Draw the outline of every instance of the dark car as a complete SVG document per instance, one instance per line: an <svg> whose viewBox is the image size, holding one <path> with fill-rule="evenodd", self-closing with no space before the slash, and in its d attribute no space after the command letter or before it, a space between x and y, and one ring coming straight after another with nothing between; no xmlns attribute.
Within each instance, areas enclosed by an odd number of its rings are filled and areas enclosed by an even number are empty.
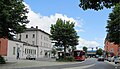
<svg viewBox="0 0 120 69"><path fill-rule="evenodd" d="M98 61L104 61L104 57L100 56L99 58L98 56Z"/></svg>

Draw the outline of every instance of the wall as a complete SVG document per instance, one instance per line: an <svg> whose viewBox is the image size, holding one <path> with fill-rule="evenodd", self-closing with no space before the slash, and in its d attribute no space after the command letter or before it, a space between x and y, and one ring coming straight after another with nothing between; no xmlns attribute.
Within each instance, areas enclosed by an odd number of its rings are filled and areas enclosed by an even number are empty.
<svg viewBox="0 0 120 69"><path fill-rule="evenodd" d="M39 47L33 46L24 45L23 48L23 53L21 58L26 59L27 55L34 55L37 59L37 48Z"/></svg>
<svg viewBox="0 0 120 69"><path fill-rule="evenodd" d="M17 39L19 39L20 38L20 34L21 36L21 41L28 42L26 43L33 44L33 40L34 42L34 44L38 46L37 50L37 54L38 58L43 58L45 56L45 52L51 50L52 50L52 44L48 34L47 34L43 32L38 30L36 31L32 30L34 31L27 31L23 33L19 34L17 34ZM35 34L35 38L31 37L34 35L32 34ZM28 38L26 38L26 33L28 36Z"/></svg>
<svg viewBox="0 0 120 69"><path fill-rule="evenodd" d="M111 42L106 41L105 44L105 48L104 46L105 50L105 51L112 52L115 54L113 55L118 55L118 45L115 44Z"/></svg>
<svg viewBox="0 0 120 69"><path fill-rule="evenodd" d="M7 54L8 54L6 58L8 61L16 61L17 60L17 56L18 54L17 53L19 52L19 58L23 57L22 56L22 49L23 43L15 41L9 40L8 41L8 50ZM18 48L19 48L19 49L18 50Z"/></svg>
<svg viewBox="0 0 120 69"><path fill-rule="evenodd" d="M8 39L1 38L0 41L0 55L5 56L7 56L7 52L8 44Z"/></svg>

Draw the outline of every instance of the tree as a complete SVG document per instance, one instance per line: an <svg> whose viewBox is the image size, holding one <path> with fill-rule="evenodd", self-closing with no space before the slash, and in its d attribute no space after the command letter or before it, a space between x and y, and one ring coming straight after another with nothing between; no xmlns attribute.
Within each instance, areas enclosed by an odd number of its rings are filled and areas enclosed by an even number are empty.
<svg viewBox="0 0 120 69"><path fill-rule="evenodd" d="M86 54L87 52L87 50L88 48L84 46L83 48L83 52L84 50Z"/></svg>
<svg viewBox="0 0 120 69"><path fill-rule="evenodd" d="M87 50L88 48L84 46L83 49L84 52L85 50L85 54L87 57Z"/></svg>
<svg viewBox="0 0 120 69"><path fill-rule="evenodd" d="M57 52L55 48L54 49L53 47L51 52L55 58L56 52Z"/></svg>
<svg viewBox="0 0 120 69"><path fill-rule="evenodd" d="M112 13L109 14L109 20L106 22L108 23L106 27L107 29L107 35L106 39L111 42L115 42L113 43L116 44L120 45L120 3L116 5L113 9Z"/></svg>
<svg viewBox="0 0 120 69"><path fill-rule="evenodd" d="M103 53L103 50L100 48L96 51L96 55L100 55L100 57Z"/></svg>
<svg viewBox="0 0 120 69"><path fill-rule="evenodd" d="M78 44L78 40L79 36L77 36L77 34L74 28L74 23L69 21L64 21L60 19L59 19L55 22L57 23L53 25L52 23L51 28L51 32L50 30L51 34L51 39L55 41L56 41L55 44L57 47L63 47L64 49L64 60L66 57L66 48L68 48L70 46L74 46Z"/></svg>
<svg viewBox="0 0 120 69"><path fill-rule="evenodd" d="M99 10L103 9L103 7L110 8L114 6L118 3L120 2L120 0L80 0L80 2L79 7L80 7L84 10L90 9Z"/></svg>
<svg viewBox="0 0 120 69"><path fill-rule="evenodd" d="M29 21L27 19L26 13L28 13L27 8L26 9L24 3L23 5L23 0L6 0L8 1L4 0L0 0L0 38L7 38L12 39L14 35L14 34L23 32L26 27L25 26Z"/></svg>

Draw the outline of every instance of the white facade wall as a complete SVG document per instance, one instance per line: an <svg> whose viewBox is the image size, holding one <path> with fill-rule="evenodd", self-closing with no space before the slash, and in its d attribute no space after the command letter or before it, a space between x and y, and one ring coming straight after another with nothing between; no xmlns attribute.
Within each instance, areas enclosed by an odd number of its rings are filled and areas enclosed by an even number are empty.
<svg viewBox="0 0 120 69"><path fill-rule="evenodd" d="M8 40L8 44L7 57L6 57L8 61L16 61L18 48L19 48L19 57L22 57L22 52L23 50L22 49L23 43L16 42L14 41Z"/></svg>
<svg viewBox="0 0 120 69"><path fill-rule="evenodd" d="M37 59L37 48L39 47L30 46L25 45L23 46L23 50L24 50L21 58L25 59L27 56L28 55L34 55Z"/></svg>
<svg viewBox="0 0 120 69"><path fill-rule="evenodd" d="M27 55L33 55L37 57L37 49L39 48L35 46L25 45L24 43L21 42L18 42L18 41L12 41L12 40L8 40L8 50L7 50L7 56L5 57L8 62L14 62L17 61L17 56L18 54L17 53L19 53L19 59L26 59L26 57ZM28 50L30 50L28 51ZM28 52L27 51L28 51ZM30 51L30 52L29 52Z"/></svg>
<svg viewBox="0 0 120 69"><path fill-rule="evenodd" d="M42 31L38 30L37 31L31 30L33 31L27 31L25 32L17 35L17 39L19 39L21 34L21 40L21 41L28 42L26 43L37 45L38 47L38 48L37 51L38 49L37 54L38 59L39 58L43 58L45 55L45 53L51 50L52 50L52 44L48 34L47 34ZM33 33L35 37L33 39ZM26 35L28 35L28 38L26 38Z"/></svg>
<svg viewBox="0 0 120 69"><path fill-rule="evenodd" d="M37 43L36 37L37 39L36 35L37 36L36 32L37 34L37 31L27 31L23 33L17 35L17 39L20 39L20 35L21 37L21 41L22 41L26 42L30 44L37 45L36 41ZM33 39L33 34L35 37ZM28 36L26 39L27 34Z"/></svg>
<svg viewBox="0 0 120 69"><path fill-rule="evenodd" d="M48 35L44 33L40 32L38 32L38 43L37 41L39 48L39 56L40 58L45 57L46 57L45 54L47 52L51 50L52 48L51 40L50 39ZM42 55L41 53L42 51ZM48 55L47 54L47 56L48 56Z"/></svg>

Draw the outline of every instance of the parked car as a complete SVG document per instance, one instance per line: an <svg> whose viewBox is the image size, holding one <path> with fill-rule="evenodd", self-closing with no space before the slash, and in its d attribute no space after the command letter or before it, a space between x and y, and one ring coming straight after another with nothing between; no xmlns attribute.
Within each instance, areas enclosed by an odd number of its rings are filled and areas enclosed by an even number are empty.
<svg viewBox="0 0 120 69"><path fill-rule="evenodd" d="M115 64L120 63L120 57L118 57L114 60Z"/></svg>
<svg viewBox="0 0 120 69"><path fill-rule="evenodd" d="M113 63L116 58L116 56L113 56L111 59L111 60Z"/></svg>
<svg viewBox="0 0 120 69"><path fill-rule="evenodd" d="M110 62L114 62L114 61L116 58L116 56L112 56L114 57L108 57L107 61L108 60Z"/></svg>
<svg viewBox="0 0 120 69"><path fill-rule="evenodd" d="M98 61L104 61L104 57L103 56L99 56L101 57L98 57Z"/></svg>
<svg viewBox="0 0 120 69"><path fill-rule="evenodd" d="M107 61L111 62L111 57L109 57L108 56Z"/></svg>
<svg viewBox="0 0 120 69"><path fill-rule="evenodd" d="M26 59L32 60L35 60L36 59L35 55L28 55L27 54Z"/></svg>

